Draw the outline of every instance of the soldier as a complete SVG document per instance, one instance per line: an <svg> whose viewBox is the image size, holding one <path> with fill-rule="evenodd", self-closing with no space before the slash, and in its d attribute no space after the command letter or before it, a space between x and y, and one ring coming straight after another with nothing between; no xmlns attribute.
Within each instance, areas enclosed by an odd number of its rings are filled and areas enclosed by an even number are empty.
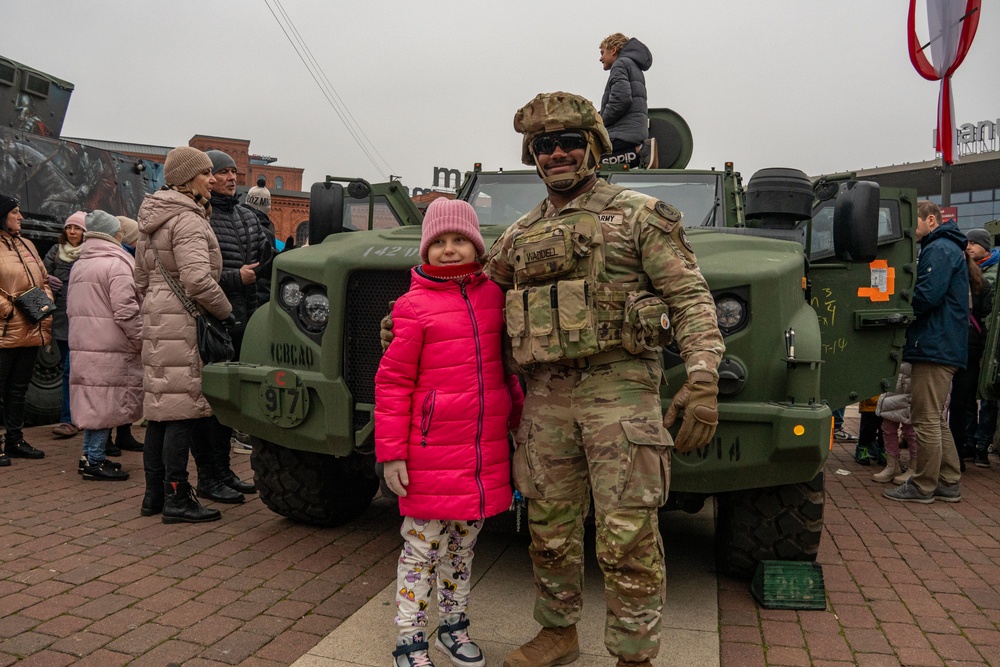
<svg viewBox="0 0 1000 667"><path fill-rule="evenodd" d="M516 113L513 128L523 135L522 162L534 166L548 189L548 198L506 230L488 253L488 272L507 292L506 320L514 357L523 369L527 387L524 418L518 431L513 464L515 484L526 498L537 596L534 617L544 627L535 638L506 657L504 667L542 667L570 662L579 654L576 626L582 607L583 529L591 492L595 503L597 557L605 576L607 614L605 644L620 665L649 665L659 648L665 572L657 512L668 496L671 443L679 453L703 447L712 439L717 425L718 368L724 349L713 300L681 224L681 212L666 203L596 178L597 162L612 146L600 116L589 101L572 93L540 94ZM687 382L679 389L662 421L658 386L663 376L659 349L670 332L678 343L687 371ZM675 442L667 431L683 409L685 417Z"/></svg>

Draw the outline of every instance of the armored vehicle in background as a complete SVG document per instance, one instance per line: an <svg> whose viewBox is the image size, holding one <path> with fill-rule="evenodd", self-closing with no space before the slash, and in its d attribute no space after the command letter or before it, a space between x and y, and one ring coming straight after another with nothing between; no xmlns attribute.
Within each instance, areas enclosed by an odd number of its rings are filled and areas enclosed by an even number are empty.
<svg viewBox="0 0 1000 667"><path fill-rule="evenodd" d="M91 211L97 209L134 218L145 194L162 185L162 166L157 163L133 158L61 139L61 132L73 87L70 83L0 56L0 193L18 198L23 216L22 235L32 241L42 257L58 239L67 217L77 210ZM31 425L58 422L61 408L62 365L57 347L52 345L41 349L27 396L26 419Z"/></svg>
<svg viewBox="0 0 1000 667"><path fill-rule="evenodd" d="M688 236L715 299L727 350L720 368L719 429L707 448L674 457L668 509L699 510L708 497L717 497L717 551L720 568L729 574L749 576L761 559L815 559L823 526L823 464L833 443L831 411L894 387L906 323L913 317L908 302L915 276L915 197L842 176L811 181L801 172L789 169L762 169L745 185L730 163L722 170L685 170L690 151L690 132L675 113L653 109L651 125L661 120L673 134L666 160L661 143L661 169L601 172L608 180L668 201L683 212ZM250 319L240 362L205 367L202 385L220 420L253 434L252 462L261 498L271 509L294 520L333 525L355 518L367 507L379 486L374 459L374 379L381 355L379 321L409 285L409 268L419 262L420 216L397 183L370 186L362 181L329 177L312 188L310 225L311 245L276 258L272 300ZM540 179L531 171L485 172L478 168L468 174L457 196L475 205L487 245L546 195ZM684 367L675 350L663 350L666 384L661 391L665 407L684 380Z"/></svg>

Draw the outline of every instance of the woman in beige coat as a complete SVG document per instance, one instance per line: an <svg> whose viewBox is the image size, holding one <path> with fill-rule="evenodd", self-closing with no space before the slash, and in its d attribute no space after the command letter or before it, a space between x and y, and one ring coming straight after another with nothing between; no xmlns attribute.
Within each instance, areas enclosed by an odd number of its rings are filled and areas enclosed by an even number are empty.
<svg viewBox="0 0 1000 667"><path fill-rule="evenodd" d="M197 325L162 274L165 270L200 308L223 320L231 319L231 306L218 282L222 268L222 258L216 238L209 224L212 162L204 152L185 146L170 151L165 161L164 174L167 186L145 198L138 214L140 236L136 254L136 284L143 298L142 311L143 327L144 417L149 420L144 450L146 492L140 512L146 517L162 511L164 523L213 521L221 518L218 510L203 508L188 483L187 460L193 438L208 437L200 432L213 411L202 393L201 374L203 365L197 347Z"/></svg>

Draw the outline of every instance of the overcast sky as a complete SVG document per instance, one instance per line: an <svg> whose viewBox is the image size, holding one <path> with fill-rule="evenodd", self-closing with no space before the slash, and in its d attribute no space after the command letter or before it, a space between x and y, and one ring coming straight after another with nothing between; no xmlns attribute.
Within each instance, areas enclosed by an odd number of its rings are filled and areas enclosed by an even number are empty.
<svg viewBox="0 0 1000 667"><path fill-rule="evenodd" d="M280 0L283 9L377 154L369 149L377 168L359 147L304 66L270 10L276 0L91 0L3 0L4 37L0 54L76 84L63 135L171 146L185 144L195 133L251 139L251 152L278 157L278 165L304 167L304 189L327 174L381 180L395 173L407 187L430 187L435 166L466 170L481 161L486 169L519 168L520 142L512 127L513 112L540 91L567 90L599 102L607 77L598 61L600 40L616 30L644 41L654 56L646 76L650 107L670 107L687 119L696 140L691 167L712 168L732 160L745 179L762 167L795 167L814 174L934 159L932 140L939 84L922 79L910 65L906 45L907 0L671 0L600 2L590 0L400 1ZM975 43L953 80L957 123L1000 120L1000 2L986 0ZM926 21L917 30L926 37Z"/></svg>

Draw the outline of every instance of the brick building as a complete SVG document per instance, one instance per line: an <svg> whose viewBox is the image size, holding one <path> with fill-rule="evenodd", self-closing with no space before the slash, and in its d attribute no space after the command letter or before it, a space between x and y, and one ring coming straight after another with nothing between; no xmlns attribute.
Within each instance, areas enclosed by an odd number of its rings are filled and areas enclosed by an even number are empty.
<svg viewBox="0 0 1000 667"><path fill-rule="evenodd" d="M268 215L274 223L277 238L283 242L290 236L296 238L296 245L303 245L308 239L309 193L302 191L302 168L273 165L275 158L249 153L250 140L195 134L187 144L204 151L219 150L232 157L237 166L237 180L238 192L241 196L262 177L271 195L271 209ZM66 140L156 162L163 163L171 147L65 137Z"/></svg>

